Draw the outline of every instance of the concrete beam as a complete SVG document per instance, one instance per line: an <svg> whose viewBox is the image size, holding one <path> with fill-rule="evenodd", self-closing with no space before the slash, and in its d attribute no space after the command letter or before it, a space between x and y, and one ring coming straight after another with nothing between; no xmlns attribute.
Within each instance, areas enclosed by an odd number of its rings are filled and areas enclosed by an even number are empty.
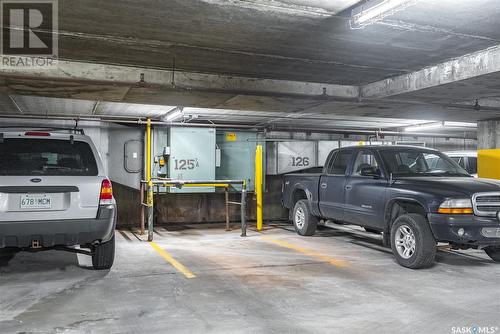
<svg viewBox="0 0 500 334"><path fill-rule="evenodd" d="M57 80L99 83L149 87L154 86L165 88L204 91L211 91L223 93L242 94L283 95L314 97L322 96L351 99L359 97L359 87L330 84L265 79L189 72L102 64L67 61L59 61L57 67L46 69L25 70L13 68L0 68L0 76L10 76L58 81Z"/></svg>
<svg viewBox="0 0 500 334"><path fill-rule="evenodd" d="M500 71L500 45L459 57L454 59L434 66L430 66L418 71L390 78L369 84L361 87L361 98L381 98L408 93L472 78Z"/></svg>

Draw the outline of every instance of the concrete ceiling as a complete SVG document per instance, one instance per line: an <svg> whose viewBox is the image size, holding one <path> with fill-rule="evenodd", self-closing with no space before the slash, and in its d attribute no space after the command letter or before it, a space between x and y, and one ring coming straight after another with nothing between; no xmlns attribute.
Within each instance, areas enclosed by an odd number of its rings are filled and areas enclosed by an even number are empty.
<svg viewBox="0 0 500 334"><path fill-rule="evenodd" d="M65 60L59 71L36 72L22 72L0 69L1 111L5 114L19 111L12 103L12 97L26 96L30 99L43 98L34 105L42 106L46 97L87 101L88 107L107 102L216 109L227 109L226 118L233 122L242 121L245 112L263 112L257 122L276 126L285 122L300 125L309 122L315 126L334 126L340 115L361 122L358 117L368 117L363 124L377 128L384 124L391 127L410 119L417 123L432 120L474 121L500 117L500 75L495 63L500 50L485 51L500 44L500 2L496 0L421 0L415 5L364 29L352 30L349 25L350 10L360 1L356 0L329 1L325 0L178 0L158 1L132 0L90 1L62 0L59 4L59 58ZM407 82L424 68L423 80L425 84L415 89L402 85L395 92L378 96L363 95L364 87L390 92L393 82ZM447 66L454 59L459 59L450 66L452 73L457 73L468 64L477 65L464 76L457 75L448 81ZM463 56L481 51L483 59L495 59L491 62L477 63ZM134 115L131 109L124 104L113 107L115 114ZM68 106L56 112L74 116L79 112L62 100L59 105ZM135 109L135 114L143 116L157 115L147 111L155 108ZM48 114L47 107L35 111L32 106L25 106L31 113ZM476 98L482 107L479 111L473 108ZM330 118L332 123L312 120ZM143 82L139 78L141 73L145 73Z"/></svg>
<svg viewBox="0 0 500 334"><path fill-rule="evenodd" d="M122 0L103 1L95 0L84 1L67 0L60 2L60 57L65 59L162 68L172 68L174 61L177 69L181 70L277 79L355 85L368 83L412 71L500 43L500 7L497 0L421 0L414 6L366 29L351 30L349 24L350 9L358 0L328 1L285 0L281 1L211 0L126 1Z"/></svg>

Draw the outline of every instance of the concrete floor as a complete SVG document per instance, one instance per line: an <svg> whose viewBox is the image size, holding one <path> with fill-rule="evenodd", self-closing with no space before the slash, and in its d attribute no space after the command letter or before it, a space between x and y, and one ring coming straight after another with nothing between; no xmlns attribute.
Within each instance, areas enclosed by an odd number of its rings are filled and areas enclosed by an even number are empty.
<svg viewBox="0 0 500 334"><path fill-rule="evenodd" d="M319 231L315 236L306 238L297 236L288 225L276 226L259 233L249 230L249 238L239 238L239 231L224 232L221 226L194 226L167 231L159 226L154 241L163 250L196 276L190 279L175 268L151 245L140 240L130 231L117 231L117 256L113 270L100 272L89 270L89 257L63 252L17 253L13 257L3 250L0 257L0 333L239 333L453 333L456 327L481 326L499 333L500 319L500 265L494 263L480 251L456 252L443 249L438 253L436 265L430 269L415 271L397 266L389 249L382 247L380 236L370 234L346 225Z"/></svg>

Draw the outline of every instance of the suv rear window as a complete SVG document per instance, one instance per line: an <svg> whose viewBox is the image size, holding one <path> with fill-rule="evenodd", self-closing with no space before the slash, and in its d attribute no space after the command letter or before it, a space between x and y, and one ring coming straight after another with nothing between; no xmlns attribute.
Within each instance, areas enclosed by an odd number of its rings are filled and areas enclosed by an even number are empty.
<svg viewBox="0 0 500 334"><path fill-rule="evenodd" d="M37 139L5 138L0 144L0 175L27 176L37 175L54 176L98 176L98 171L96 161L93 153L90 147L87 143L79 141L74 141L73 144L68 140Z"/></svg>

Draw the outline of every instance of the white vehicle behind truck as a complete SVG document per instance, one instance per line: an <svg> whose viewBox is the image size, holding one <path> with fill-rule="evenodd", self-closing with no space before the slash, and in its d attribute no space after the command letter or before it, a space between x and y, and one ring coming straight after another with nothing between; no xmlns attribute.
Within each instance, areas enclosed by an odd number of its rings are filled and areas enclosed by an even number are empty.
<svg viewBox="0 0 500 334"><path fill-rule="evenodd" d="M470 174L475 177L478 178L477 159L477 151L454 151L452 152L443 152L449 157L456 162Z"/></svg>

